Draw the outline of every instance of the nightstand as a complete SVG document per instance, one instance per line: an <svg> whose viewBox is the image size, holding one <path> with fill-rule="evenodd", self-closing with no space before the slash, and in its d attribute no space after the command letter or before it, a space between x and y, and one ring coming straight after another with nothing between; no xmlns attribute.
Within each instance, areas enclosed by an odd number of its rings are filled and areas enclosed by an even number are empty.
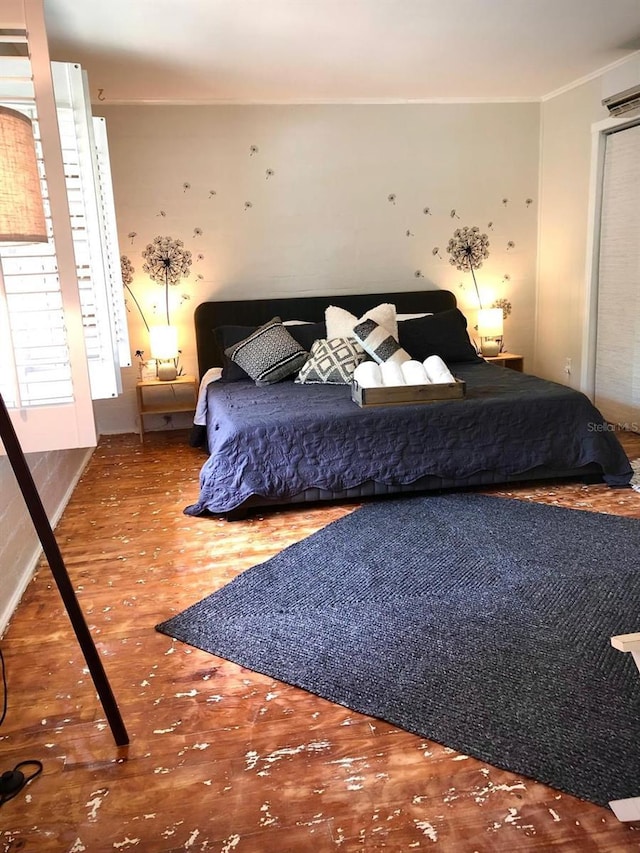
<svg viewBox="0 0 640 853"><path fill-rule="evenodd" d="M144 416L150 414L171 414L181 412L194 412L197 404L198 390L198 383L195 376L185 375L166 381L157 379L143 380L136 383L137 407L139 422L140 441L144 441Z"/></svg>
<svg viewBox="0 0 640 853"><path fill-rule="evenodd" d="M523 356L507 352L501 352L498 356L492 357L487 357L484 359L486 362L496 364L496 365L522 372L524 368L524 360Z"/></svg>

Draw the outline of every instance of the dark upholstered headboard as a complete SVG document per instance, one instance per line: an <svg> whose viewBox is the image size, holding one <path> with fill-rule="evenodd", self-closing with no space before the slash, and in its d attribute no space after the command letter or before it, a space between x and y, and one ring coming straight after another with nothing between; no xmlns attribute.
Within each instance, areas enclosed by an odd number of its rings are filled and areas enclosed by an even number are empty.
<svg viewBox="0 0 640 853"><path fill-rule="evenodd" d="M222 356L213 333L214 328L224 325L240 325L256 327L278 315L283 320L301 320L313 322L323 321L325 309L330 305L342 307L358 317L374 306L384 302L394 303L398 313L439 312L456 307L455 294L445 290L421 290L423 291L302 297L214 302L204 302L196 308L194 316L199 372L201 378L209 367L222 366Z"/></svg>

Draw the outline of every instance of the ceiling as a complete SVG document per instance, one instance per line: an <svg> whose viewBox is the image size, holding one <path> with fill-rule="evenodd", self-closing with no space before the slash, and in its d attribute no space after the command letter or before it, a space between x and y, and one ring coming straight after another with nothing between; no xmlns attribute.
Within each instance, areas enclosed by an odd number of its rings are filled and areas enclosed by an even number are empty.
<svg viewBox="0 0 640 853"><path fill-rule="evenodd" d="M275 103L432 101L441 99L538 100L626 57L640 48L640 0L80 0L44 0L51 59L78 62L88 71L92 99L113 102Z"/></svg>

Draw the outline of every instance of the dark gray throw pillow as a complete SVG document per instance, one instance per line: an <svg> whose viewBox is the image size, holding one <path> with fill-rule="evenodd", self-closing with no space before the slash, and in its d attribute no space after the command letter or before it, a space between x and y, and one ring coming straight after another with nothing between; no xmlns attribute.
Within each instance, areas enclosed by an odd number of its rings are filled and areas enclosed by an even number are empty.
<svg viewBox="0 0 640 853"><path fill-rule="evenodd" d="M214 328L214 333L219 349L222 353L223 360L221 381L226 382L234 382L244 380L251 380L248 375L240 366L235 364L226 354L227 350L247 337L256 330L256 326L244 326L227 325Z"/></svg>
<svg viewBox="0 0 640 853"><path fill-rule="evenodd" d="M226 351L255 332L257 327L253 326L231 325L225 325L214 328L214 333L219 349L223 354L222 382L233 382L252 379L249 375L226 355ZM306 352L310 352L314 340L326 338L326 326L324 322L307 323L285 327L290 334Z"/></svg>
<svg viewBox="0 0 640 853"><path fill-rule="evenodd" d="M424 317L399 322L399 343L415 360L422 361L432 355L438 355L448 364L452 362L471 362L480 360L467 332L467 320L459 309L455 308Z"/></svg>
<svg viewBox="0 0 640 853"><path fill-rule="evenodd" d="M258 385L267 385L276 383L298 371L308 358L308 354L283 325L279 317L275 317L255 330L245 338L225 350L225 355L244 370Z"/></svg>

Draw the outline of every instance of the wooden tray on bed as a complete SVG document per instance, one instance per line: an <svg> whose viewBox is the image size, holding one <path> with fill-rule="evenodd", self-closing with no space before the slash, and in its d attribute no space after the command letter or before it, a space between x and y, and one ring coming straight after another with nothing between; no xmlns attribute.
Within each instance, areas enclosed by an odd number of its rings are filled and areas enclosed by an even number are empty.
<svg viewBox="0 0 640 853"><path fill-rule="evenodd" d="M392 386L373 388L364 388L355 381L352 382L351 391L352 400L357 403L360 407L402 405L411 404L428 403L453 399L459 399L465 396L466 390L466 382L457 379L452 383L417 385Z"/></svg>

